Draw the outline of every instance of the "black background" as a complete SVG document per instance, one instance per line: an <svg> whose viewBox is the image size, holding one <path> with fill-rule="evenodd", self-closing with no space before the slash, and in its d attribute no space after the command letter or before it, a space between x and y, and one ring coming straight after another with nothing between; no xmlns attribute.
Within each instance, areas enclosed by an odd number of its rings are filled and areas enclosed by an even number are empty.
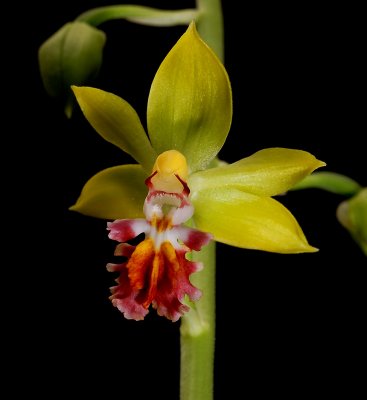
<svg viewBox="0 0 367 400"><path fill-rule="evenodd" d="M64 24L90 8L113 3L98 1L53 2L46 4L28 4L11 17L4 36L4 67L10 70L2 85L11 89L6 97L5 119L10 119L10 128L5 131L11 142L10 163L6 160L4 178L10 203L4 216L10 216L11 268L16 274L5 287L11 291L4 304L11 313L11 357L7 366L16 383L13 389L41 397L87 398L98 393L99 398L143 399L147 397L173 400L178 399L179 371L179 323L173 323L150 313L144 322L127 321L108 301L109 289L114 277L104 269L112 257L114 244L106 238L105 222L68 211L87 179L103 168L132 161L129 157L99 137L78 111L68 121L57 101L49 98L42 87L37 64L37 47ZM283 255L232 248L221 244L217 245L217 332L215 382L216 400L235 398L256 398L266 394L295 397L344 393L349 397L362 385L362 369L356 365L365 357L364 339L366 258L335 218L336 207L345 198L317 190L290 193L280 199L298 219L311 245L321 249L317 254ZM365 45L361 38L360 10L331 8L318 5L241 5L241 10L235 10L236 2L224 1L225 63L233 87L234 113L231 131L219 157L232 163L262 148L277 146L307 150L328 164L325 170L343 173L366 185L365 138L365 63L362 57ZM146 103L151 82L159 64L184 31L186 27L166 28L143 27L123 21L112 21L100 26L108 34L103 66L94 86L116 93L131 103L145 124ZM164 8L194 7L193 1L129 1Z"/></svg>

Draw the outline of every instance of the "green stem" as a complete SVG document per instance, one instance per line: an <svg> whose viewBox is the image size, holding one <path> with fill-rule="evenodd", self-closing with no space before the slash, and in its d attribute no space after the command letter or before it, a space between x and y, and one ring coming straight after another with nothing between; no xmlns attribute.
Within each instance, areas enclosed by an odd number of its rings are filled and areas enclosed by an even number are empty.
<svg viewBox="0 0 367 400"><path fill-rule="evenodd" d="M193 275L191 280L194 285L202 290L202 298L194 304L190 304L191 310L182 318L181 325L181 367L180 400L213 400L214 372L215 310L215 242L213 241L202 249L200 252L192 254L192 260L202 262L204 266L203 270Z"/></svg>
<svg viewBox="0 0 367 400"><path fill-rule="evenodd" d="M200 35L203 39L213 50L221 61L223 62L224 58L224 33L222 9L221 4L221 0L198 0L196 1L198 13L198 17L196 22L198 31Z"/></svg>
<svg viewBox="0 0 367 400"><path fill-rule="evenodd" d="M215 397L213 392L214 384L215 325L215 286L216 248L214 240L197 253L192 253L192 260L202 262L204 267L202 271L192 275L192 283L203 292L202 298L197 302L191 305L191 310L181 320L181 356L180 389L180 400L211 400ZM221 0L196 0L198 15L196 26L201 37L213 50L220 60L224 60L223 23Z"/></svg>
<svg viewBox="0 0 367 400"><path fill-rule="evenodd" d="M87 11L83 13L76 18L77 21L84 22L94 26L98 26L107 21L115 19L126 19L132 22L148 25L157 26L161 26L188 25L191 21L197 17L197 10L193 9L171 10L167 10L135 5L114 5L95 8Z"/></svg>
<svg viewBox="0 0 367 400"><path fill-rule="evenodd" d="M360 191L362 187L359 183L348 177L344 175L332 172L314 172L295 185L291 190L296 190L314 188L322 189L333 193L343 195L350 196L354 195Z"/></svg>

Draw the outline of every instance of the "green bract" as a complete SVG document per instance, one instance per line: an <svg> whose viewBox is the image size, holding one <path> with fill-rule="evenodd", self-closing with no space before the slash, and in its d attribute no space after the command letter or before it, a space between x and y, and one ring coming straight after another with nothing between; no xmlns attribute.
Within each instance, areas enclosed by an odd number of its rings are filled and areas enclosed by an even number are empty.
<svg viewBox="0 0 367 400"><path fill-rule="evenodd" d="M303 232L293 215L280 203L271 197L285 192L316 169L326 164L305 151L278 148L266 149L232 164L206 169L218 153L226 139L232 119L232 102L230 82L223 66L213 52L200 38L193 22L172 49L162 63L153 81L148 102L147 118L148 134L144 131L143 126L132 107L119 97L101 90L87 87L72 87L78 102L85 116L100 135L134 157L141 165L127 165L106 169L90 179L85 186L77 202L71 209L90 216L109 219L131 218L143 216L142 208L147 191L143 182L152 172L153 163L158 154L173 149L180 151L187 159L190 172L188 182L191 192L191 201L195 208L193 222L199 229L212 233L217 241L240 247L284 253L312 252L318 250L308 244Z"/></svg>

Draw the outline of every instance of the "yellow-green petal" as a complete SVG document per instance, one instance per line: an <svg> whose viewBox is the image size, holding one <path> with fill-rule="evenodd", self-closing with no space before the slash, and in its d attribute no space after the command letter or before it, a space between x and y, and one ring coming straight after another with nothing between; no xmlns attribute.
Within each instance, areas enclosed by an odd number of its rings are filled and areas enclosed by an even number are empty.
<svg viewBox="0 0 367 400"><path fill-rule="evenodd" d="M232 118L232 102L230 82L223 66L212 50L201 40L195 28L195 23L191 23L187 30L181 37L165 58L158 70L152 84L148 101L147 119L148 125L148 132L154 149L159 153L171 149L176 149L185 155L191 171L204 169L217 154L224 143L229 130Z"/></svg>
<svg viewBox="0 0 367 400"><path fill-rule="evenodd" d="M194 218L196 227L201 230L209 232L214 235L215 240L237 247L281 253L291 253L314 252L318 250L309 245L301 228L292 214L279 202L269 197L258 196L232 188L218 188L192 194L192 201L195 208Z"/></svg>
<svg viewBox="0 0 367 400"><path fill-rule="evenodd" d="M143 212L143 206L145 198L147 194L147 188L144 183L147 175L140 165L122 165L103 170L92 177L85 185L75 205L71 206L70 210L76 211L82 214L89 216L105 219L136 218L144 217Z"/></svg>
<svg viewBox="0 0 367 400"><path fill-rule="evenodd" d="M102 90L90 87L83 87L71 86L83 113L89 122L93 127L104 139L113 144L132 156L138 162L150 173L153 165L156 158L156 154L150 143L145 131L137 114L130 104L118 96Z"/></svg>
<svg viewBox="0 0 367 400"><path fill-rule="evenodd" d="M290 189L294 185L318 168L327 165L323 162L318 160L311 154L305 151L282 148L269 148L257 152L250 156L232 164L197 172L190 177L189 185L192 191L204 191L210 189L229 187L236 188L243 191L261 196L271 196L282 193Z"/></svg>

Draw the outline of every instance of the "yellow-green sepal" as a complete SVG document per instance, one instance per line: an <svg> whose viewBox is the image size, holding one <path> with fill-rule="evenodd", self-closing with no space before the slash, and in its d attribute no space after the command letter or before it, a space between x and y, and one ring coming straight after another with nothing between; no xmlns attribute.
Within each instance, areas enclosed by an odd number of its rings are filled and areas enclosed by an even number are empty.
<svg viewBox="0 0 367 400"><path fill-rule="evenodd" d="M214 235L215 240L223 243L242 248L253 249L281 253L293 253L314 252L318 250L309 245L301 228L291 212L280 203L273 198L260 196L244 192L232 187L219 188L204 190L194 193L191 199L195 208L194 219L195 225L198 229L209 232Z"/></svg>
<svg viewBox="0 0 367 400"><path fill-rule="evenodd" d="M144 201L147 194L147 188L144 183L147 176L142 167L138 165L122 165L103 170L92 177L85 185L76 203L69 209L88 216L106 219L137 218L144 217L143 210Z"/></svg>
<svg viewBox="0 0 367 400"><path fill-rule="evenodd" d="M231 164L196 172L190 176L189 186L194 191L201 191L218 188L229 187L236 188L243 191L261 196L273 196L285 192L316 169L325 165L325 163L316 159L313 155L305 151L282 148L269 148L257 152L250 156Z"/></svg>
<svg viewBox="0 0 367 400"><path fill-rule="evenodd" d="M232 98L229 78L223 66L215 54L201 39L196 30L193 22L188 28L168 54L160 66L153 81L149 96L147 114L148 132L153 146L158 153L173 149L180 151L187 159L191 172L205 168L217 154L224 143L230 128L232 117Z"/></svg>
<svg viewBox="0 0 367 400"><path fill-rule="evenodd" d="M93 127L104 139L113 144L132 156L135 160L141 164L149 174L156 158L156 154L150 143L145 131L136 112L130 104L118 96L100 89L89 87L85 87L71 86L82 111L89 122Z"/></svg>

